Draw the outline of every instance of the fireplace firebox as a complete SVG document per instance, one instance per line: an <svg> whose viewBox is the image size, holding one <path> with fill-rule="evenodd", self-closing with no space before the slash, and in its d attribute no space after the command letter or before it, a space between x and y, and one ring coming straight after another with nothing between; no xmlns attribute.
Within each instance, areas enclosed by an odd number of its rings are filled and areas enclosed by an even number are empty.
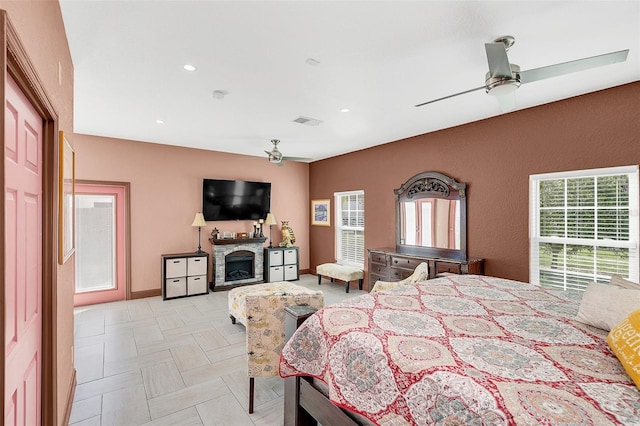
<svg viewBox="0 0 640 426"><path fill-rule="evenodd" d="M255 262L255 255L253 252L245 250L237 250L225 256L225 282L237 281L255 278L255 270L254 266Z"/></svg>

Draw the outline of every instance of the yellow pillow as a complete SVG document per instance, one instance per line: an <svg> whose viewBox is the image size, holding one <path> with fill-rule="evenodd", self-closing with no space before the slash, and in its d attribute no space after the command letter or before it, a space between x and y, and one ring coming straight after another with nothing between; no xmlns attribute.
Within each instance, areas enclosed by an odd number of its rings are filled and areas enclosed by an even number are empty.
<svg viewBox="0 0 640 426"><path fill-rule="evenodd" d="M640 310L636 310L630 314L621 322L612 329L607 337L607 342L610 347L636 385L640 388Z"/></svg>

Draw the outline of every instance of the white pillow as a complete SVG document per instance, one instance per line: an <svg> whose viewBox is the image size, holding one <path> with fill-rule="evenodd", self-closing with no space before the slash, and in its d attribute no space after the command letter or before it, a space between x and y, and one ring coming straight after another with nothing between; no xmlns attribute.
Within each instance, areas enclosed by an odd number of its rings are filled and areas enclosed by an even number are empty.
<svg viewBox="0 0 640 426"><path fill-rule="evenodd" d="M585 291L575 320L604 330L609 331L628 316L633 311L640 309L640 289L632 289L624 288L609 284L598 284L591 281Z"/></svg>
<svg viewBox="0 0 640 426"><path fill-rule="evenodd" d="M611 278L610 284L629 289L636 289L640 290L640 284L630 281L626 279L619 275L612 275Z"/></svg>

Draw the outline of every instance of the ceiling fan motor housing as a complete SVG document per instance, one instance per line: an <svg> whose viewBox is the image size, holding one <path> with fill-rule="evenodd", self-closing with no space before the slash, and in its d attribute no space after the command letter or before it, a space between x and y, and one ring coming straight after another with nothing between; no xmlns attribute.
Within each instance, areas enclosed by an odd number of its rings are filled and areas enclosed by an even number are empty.
<svg viewBox="0 0 640 426"><path fill-rule="evenodd" d="M512 93L521 85L520 78L520 67L514 64L510 64L512 76L499 76L491 77L490 73L487 73L485 77L486 93L496 96L500 96Z"/></svg>

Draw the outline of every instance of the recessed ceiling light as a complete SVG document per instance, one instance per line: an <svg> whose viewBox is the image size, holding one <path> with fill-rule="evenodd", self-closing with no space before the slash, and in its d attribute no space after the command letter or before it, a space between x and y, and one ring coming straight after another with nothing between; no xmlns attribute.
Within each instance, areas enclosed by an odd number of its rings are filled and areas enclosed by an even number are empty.
<svg viewBox="0 0 640 426"><path fill-rule="evenodd" d="M188 71L195 71L196 69L196 67L190 64L187 64L183 66L184 69Z"/></svg>
<svg viewBox="0 0 640 426"><path fill-rule="evenodd" d="M343 108L339 111L345 113L347 112L350 112L350 109L348 108Z"/></svg>
<svg viewBox="0 0 640 426"><path fill-rule="evenodd" d="M164 124L164 120L159 119L155 121L157 122L155 123L160 124Z"/></svg>

